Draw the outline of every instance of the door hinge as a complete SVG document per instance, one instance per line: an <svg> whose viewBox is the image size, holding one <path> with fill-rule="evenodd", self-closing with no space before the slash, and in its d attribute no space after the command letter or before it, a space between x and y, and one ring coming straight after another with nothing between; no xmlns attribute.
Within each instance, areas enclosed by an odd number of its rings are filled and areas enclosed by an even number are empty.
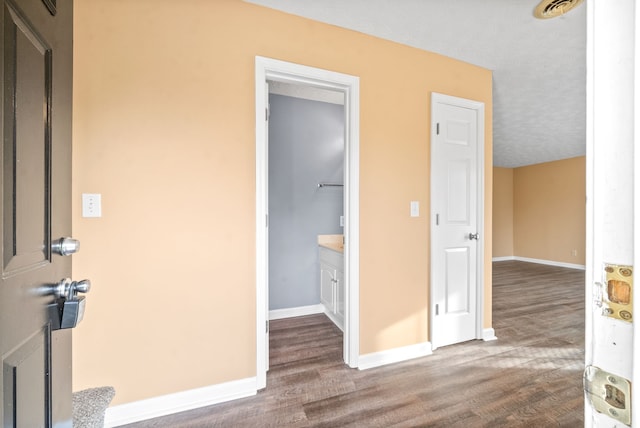
<svg viewBox="0 0 640 428"><path fill-rule="evenodd" d="M435 315L439 315L439 304L436 304L435 307Z"/></svg>
<svg viewBox="0 0 640 428"><path fill-rule="evenodd" d="M436 125L436 135L439 135L440 131L440 125L438 122Z"/></svg>
<svg viewBox="0 0 640 428"><path fill-rule="evenodd" d="M440 225L439 224L439 214L436 213L436 226Z"/></svg>
<svg viewBox="0 0 640 428"><path fill-rule="evenodd" d="M269 320L266 320L266 328L265 333L269 333Z"/></svg>
<svg viewBox="0 0 640 428"><path fill-rule="evenodd" d="M268 121L270 117L270 109L271 108L267 107L265 109L265 121Z"/></svg>
<svg viewBox="0 0 640 428"><path fill-rule="evenodd" d="M265 227L268 228L269 226L269 217L267 213L265 216Z"/></svg>

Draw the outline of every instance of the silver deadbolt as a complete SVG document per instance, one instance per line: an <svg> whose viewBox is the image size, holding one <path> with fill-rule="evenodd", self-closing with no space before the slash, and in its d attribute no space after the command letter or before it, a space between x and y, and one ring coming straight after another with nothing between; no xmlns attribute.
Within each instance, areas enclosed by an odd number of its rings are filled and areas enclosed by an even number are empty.
<svg viewBox="0 0 640 428"><path fill-rule="evenodd" d="M68 256L73 254L79 251L80 247L80 243L78 240L67 237L63 237L53 242L51 248L54 253L63 256Z"/></svg>
<svg viewBox="0 0 640 428"><path fill-rule="evenodd" d="M471 240L478 240L479 238L479 234L477 233L473 234L475 233L469 233L468 237L470 241Z"/></svg>

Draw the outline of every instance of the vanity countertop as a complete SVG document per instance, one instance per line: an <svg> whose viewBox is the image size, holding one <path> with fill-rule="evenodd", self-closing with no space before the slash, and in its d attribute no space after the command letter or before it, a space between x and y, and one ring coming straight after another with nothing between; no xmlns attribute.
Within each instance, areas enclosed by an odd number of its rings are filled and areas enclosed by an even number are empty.
<svg viewBox="0 0 640 428"><path fill-rule="evenodd" d="M337 234L335 235L318 235L318 245L340 253L344 253L344 242L343 244L344 239L342 234Z"/></svg>

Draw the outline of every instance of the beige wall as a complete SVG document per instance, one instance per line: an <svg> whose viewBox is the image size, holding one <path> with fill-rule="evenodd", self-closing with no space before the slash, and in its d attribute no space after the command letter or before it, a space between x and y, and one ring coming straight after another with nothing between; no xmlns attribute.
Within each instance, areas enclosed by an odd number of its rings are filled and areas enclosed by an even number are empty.
<svg viewBox="0 0 640 428"><path fill-rule="evenodd" d="M513 207L514 219L514 252L515 256L582 265L585 265L585 202L586 192L585 157L577 157L564 160L517 168L513 171L514 203Z"/></svg>
<svg viewBox="0 0 640 428"><path fill-rule="evenodd" d="M256 376L255 299L255 208L254 57L260 55L360 76L361 90L361 201L361 314L360 351L364 354L428 341L429 243L429 94L433 91L481 101L486 104L486 146L485 263L486 327L491 326L491 296L492 104L491 71L437 55L234 0L85 0L76 2L74 90L74 235L82 241L82 250L74 259L74 278L92 278L94 286L88 298L86 318L74 332L74 389L113 384L117 391L115 404ZM80 193L102 193L104 217L90 220L80 217ZM421 218L409 218L409 203L417 199L424 208Z"/></svg>
<svg viewBox="0 0 640 428"><path fill-rule="evenodd" d="M514 186L513 182L514 172L514 168L509 168L493 167L493 174L493 257L507 257L514 256L514 218L513 214L514 192Z"/></svg>

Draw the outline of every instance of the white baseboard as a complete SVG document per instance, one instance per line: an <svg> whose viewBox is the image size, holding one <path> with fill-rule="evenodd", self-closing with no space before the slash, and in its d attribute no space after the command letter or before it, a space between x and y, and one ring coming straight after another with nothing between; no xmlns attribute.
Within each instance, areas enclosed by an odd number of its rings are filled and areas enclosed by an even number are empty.
<svg viewBox="0 0 640 428"><path fill-rule="evenodd" d="M492 260L493 262L508 261L515 260L515 256L503 256L501 257L493 257Z"/></svg>
<svg viewBox="0 0 640 428"><path fill-rule="evenodd" d="M495 330L492 328L484 328L482 332L482 340L485 341L490 341L497 340L497 338L495 334Z"/></svg>
<svg viewBox="0 0 640 428"><path fill-rule="evenodd" d="M324 312L324 308L322 304L313 305L298 307L273 310L269 310L269 320L281 319L309 315L322 313Z"/></svg>
<svg viewBox="0 0 640 428"><path fill-rule="evenodd" d="M158 417L208 406L257 394L257 379L254 377L245 379L166 395L115 406L108 408L105 414L105 427L109 428Z"/></svg>
<svg viewBox="0 0 640 428"><path fill-rule="evenodd" d="M385 365L404 361L430 355L432 354L432 347L430 342L425 342L417 344L388 350L364 355L361 355L358 359L358 369L364 370Z"/></svg>
<svg viewBox="0 0 640 428"><path fill-rule="evenodd" d="M508 257L498 257L491 259L494 261L502 261L513 260L541 264L559 267L569 268L573 269L582 270L586 269L585 265L576 264L561 262L539 259L514 256Z"/></svg>

